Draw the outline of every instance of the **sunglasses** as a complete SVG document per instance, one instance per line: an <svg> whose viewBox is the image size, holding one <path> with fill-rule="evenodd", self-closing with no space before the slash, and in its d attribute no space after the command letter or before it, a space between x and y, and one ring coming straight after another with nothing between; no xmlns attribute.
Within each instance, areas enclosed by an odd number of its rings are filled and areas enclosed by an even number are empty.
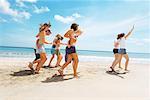
<svg viewBox="0 0 150 100"><path fill-rule="evenodd" d="M46 34L52 34L50 30L46 30L46 32L45 30Z"/></svg>

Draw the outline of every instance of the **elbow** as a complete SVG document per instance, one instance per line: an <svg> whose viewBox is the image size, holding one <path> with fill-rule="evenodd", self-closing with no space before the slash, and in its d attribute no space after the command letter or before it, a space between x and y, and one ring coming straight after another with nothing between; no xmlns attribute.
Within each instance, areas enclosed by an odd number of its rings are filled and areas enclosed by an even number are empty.
<svg viewBox="0 0 150 100"><path fill-rule="evenodd" d="M64 35L65 38L68 36Z"/></svg>
<svg viewBox="0 0 150 100"><path fill-rule="evenodd" d="M68 38L70 36L64 35L65 38Z"/></svg>

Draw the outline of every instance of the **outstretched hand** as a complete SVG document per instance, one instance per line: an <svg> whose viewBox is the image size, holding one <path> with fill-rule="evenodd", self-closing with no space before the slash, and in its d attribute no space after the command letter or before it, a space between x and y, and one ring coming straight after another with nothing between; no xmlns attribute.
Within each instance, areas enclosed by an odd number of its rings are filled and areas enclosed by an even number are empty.
<svg viewBox="0 0 150 100"><path fill-rule="evenodd" d="M59 43L62 45L69 45L66 43Z"/></svg>
<svg viewBox="0 0 150 100"><path fill-rule="evenodd" d="M134 24L132 28L130 31L129 31L127 35L125 35L126 40L130 34L131 34L134 29Z"/></svg>
<svg viewBox="0 0 150 100"><path fill-rule="evenodd" d="M51 42L47 43L51 45L53 43Z"/></svg>
<svg viewBox="0 0 150 100"><path fill-rule="evenodd" d="M133 26L130 32L132 32L134 29L134 24Z"/></svg>
<svg viewBox="0 0 150 100"><path fill-rule="evenodd" d="M77 35L78 36L79 36L83 33L79 28L76 33Z"/></svg>
<svg viewBox="0 0 150 100"><path fill-rule="evenodd" d="M133 30L135 25L133 25L132 30Z"/></svg>

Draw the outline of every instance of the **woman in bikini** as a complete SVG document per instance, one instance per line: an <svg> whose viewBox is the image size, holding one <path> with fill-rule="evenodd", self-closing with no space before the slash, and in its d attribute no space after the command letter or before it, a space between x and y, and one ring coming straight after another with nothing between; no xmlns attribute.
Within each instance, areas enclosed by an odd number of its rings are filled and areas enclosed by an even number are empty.
<svg viewBox="0 0 150 100"><path fill-rule="evenodd" d="M123 56L126 60L125 65L125 72L129 72L128 71L127 67L128 69L129 58L128 53L127 55L125 43L127 39L129 36L130 34L131 36L131 34L134 29L134 25L132 28L128 33L128 34L124 35L126 34L122 33L118 34L118 40L120 48L119 48L118 52L119 54L116 60L115 60L110 68L111 70L111 72L115 72L115 70L114 69L117 64L121 61L121 60Z"/></svg>
<svg viewBox="0 0 150 100"><path fill-rule="evenodd" d="M47 60L46 53L45 49L44 44L52 44L46 40L45 37L46 35L50 35L51 33L50 29L49 29L51 25L50 26L50 22L49 24L46 23L42 25L41 24L40 31L37 35L36 37L39 38L38 41L37 45L35 46L37 46L37 50L40 55L40 59L37 59L39 60L34 62L34 63L38 63L35 70L34 73L37 74L38 74L40 69L46 61ZM31 70L34 70L33 68L33 64L30 64L29 67Z"/></svg>
<svg viewBox="0 0 150 100"><path fill-rule="evenodd" d="M51 53L52 55L48 66L46 67L52 67L51 64L51 63L54 58L56 54L57 56L57 62L55 66L53 67L57 67L60 66L60 63L62 59L63 58L61 53L60 50L60 45L68 45L64 43L62 43L60 42L64 39L63 38L60 34L58 34L54 37L56 38L54 39L52 44Z"/></svg>
<svg viewBox="0 0 150 100"><path fill-rule="evenodd" d="M82 30L78 29L78 27L79 25L75 23L74 22L71 26L71 28L65 33L64 37L69 38L68 45L66 48L67 54L68 52L67 59L67 60L63 65L58 71L60 74L61 75L63 76L63 71L72 60L73 58L73 65L74 77L77 78L78 77L77 74L77 70L79 59L78 61L78 56L76 51L75 44L77 41L78 36L80 36L82 32L80 31Z"/></svg>

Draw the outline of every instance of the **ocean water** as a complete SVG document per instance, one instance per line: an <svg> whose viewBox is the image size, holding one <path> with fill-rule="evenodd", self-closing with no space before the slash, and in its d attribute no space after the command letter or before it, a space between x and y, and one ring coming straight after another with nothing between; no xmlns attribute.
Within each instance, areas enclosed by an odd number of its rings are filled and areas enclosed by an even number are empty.
<svg viewBox="0 0 150 100"><path fill-rule="evenodd" d="M34 57L34 50L33 48L17 47L12 47L0 46L0 57L18 57L16 58L21 57L27 58L30 57L28 58ZM84 57L82 56L91 57L89 56L94 57L113 57L113 52L109 51L99 51L83 50L77 50L78 55ZM128 52L128 53L131 59L132 58L139 58L146 59L150 59L150 53L134 53ZM47 55L50 55L50 49L48 48L46 48ZM65 54L65 50L62 49L61 51L64 55Z"/></svg>

